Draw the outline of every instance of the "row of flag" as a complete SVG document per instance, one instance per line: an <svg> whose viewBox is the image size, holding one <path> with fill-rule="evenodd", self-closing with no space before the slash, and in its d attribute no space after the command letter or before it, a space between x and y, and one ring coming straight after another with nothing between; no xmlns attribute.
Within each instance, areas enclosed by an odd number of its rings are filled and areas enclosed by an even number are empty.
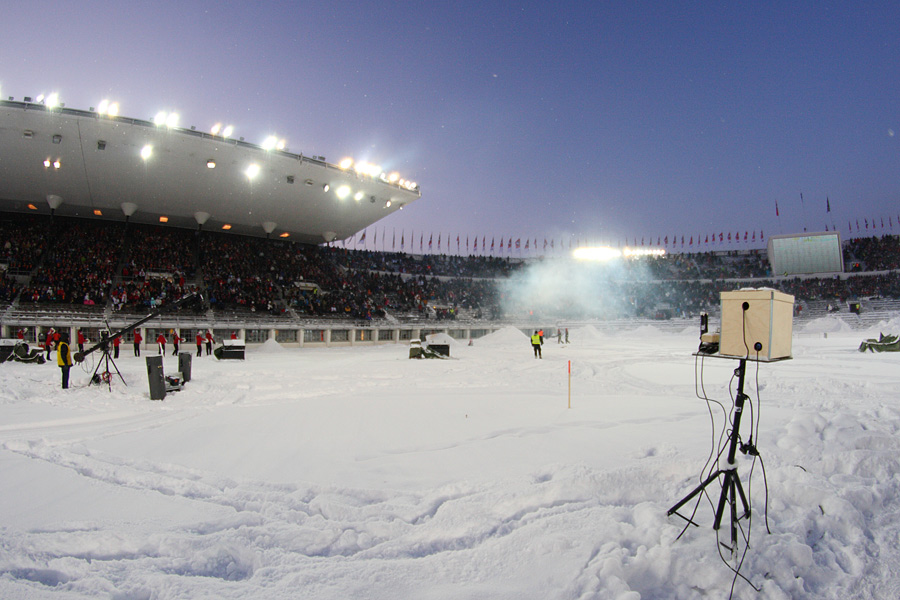
<svg viewBox="0 0 900 600"><path fill-rule="evenodd" d="M706 249L731 244L748 244L758 248L767 243L764 230L724 231L693 235L668 235L646 236L620 239L613 243L572 237L562 238L544 238L501 236L473 235L429 234L426 239L424 232L417 234L403 230L387 232L383 227L380 232L377 228L371 231L367 229L357 236L336 242L346 248L402 252L439 253L476 254L497 256L553 254L584 246L622 246L659 248L671 251L685 249ZM883 217L848 220L848 235L893 231L893 215L886 222ZM825 231L839 231L833 222L824 226ZM898 214L898 228L900 228L900 214Z"/></svg>
<svg viewBox="0 0 900 600"><path fill-rule="evenodd" d="M486 235L464 236L439 233L436 238L431 232L426 240L424 233L419 234L393 231L388 235L385 230L374 230L370 239L368 229L356 236L338 242L344 247L387 251L414 252L449 252L498 255L554 253L584 246L613 245L588 239L566 238L542 238L500 237L492 236L489 241ZM690 248L723 244L765 242L764 230L755 231L717 232L712 234L636 237L615 242L615 246L652 247L671 249L680 248Z"/></svg>

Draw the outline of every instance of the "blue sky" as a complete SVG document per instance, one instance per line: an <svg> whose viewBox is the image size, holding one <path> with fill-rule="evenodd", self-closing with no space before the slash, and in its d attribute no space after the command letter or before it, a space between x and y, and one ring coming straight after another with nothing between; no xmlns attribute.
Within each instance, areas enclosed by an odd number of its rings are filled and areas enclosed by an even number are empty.
<svg viewBox="0 0 900 600"><path fill-rule="evenodd" d="M419 182L423 199L377 224L378 229L434 234L534 238L569 236L607 242L746 230L777 234L837 227L846 237L848 222L885 221L884 233L900 233L900 78L900 3L808 2L702 3L682 2L387 2L161 2L44 3L20 5L4 19L0 72L0 94L17 97L58 91L68 107L87 108L105 97L119 101L122 115L150 118L160 109L178 110L184 124L206 129L219 120L235 123L237 134L258 142L272 132L287 139L290 149L338 161L346 155L369 160Z"/></svg>

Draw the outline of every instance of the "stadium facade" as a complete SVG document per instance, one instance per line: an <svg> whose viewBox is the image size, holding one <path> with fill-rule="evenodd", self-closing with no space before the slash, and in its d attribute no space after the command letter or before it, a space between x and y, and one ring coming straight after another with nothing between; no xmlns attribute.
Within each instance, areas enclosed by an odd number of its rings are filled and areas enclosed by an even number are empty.
<svg viewBox="0 0 900 600"><path fill-rule="evenodd" d="M422 196L417 184L394 175L327 162L323 156L306 156L275 147L268 148L229 137L157 122L49 105L26 98L22 101L0 100L0 211L32 212L148 223L166 222L172 226L188 228L228 229L230 233L258 236L281 236L310 245L345 239Z"/></svg>

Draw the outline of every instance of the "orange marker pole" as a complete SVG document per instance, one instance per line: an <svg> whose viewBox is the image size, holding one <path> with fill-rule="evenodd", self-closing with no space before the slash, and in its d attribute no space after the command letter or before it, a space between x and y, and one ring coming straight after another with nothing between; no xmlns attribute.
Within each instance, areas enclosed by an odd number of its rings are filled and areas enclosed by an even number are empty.
<svg viewBox="0 0 900 600"><path fill-rule="evenodd" d="M571 360L569 360L568 363L568 408L571 409Z"/></svg>

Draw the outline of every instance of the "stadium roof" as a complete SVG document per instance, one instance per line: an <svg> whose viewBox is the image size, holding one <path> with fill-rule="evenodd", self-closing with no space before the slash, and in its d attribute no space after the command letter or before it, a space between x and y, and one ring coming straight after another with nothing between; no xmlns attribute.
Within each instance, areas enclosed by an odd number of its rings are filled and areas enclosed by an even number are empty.
<svg viewBox="0 0 900 600"><path fill-rule="evenodd" d="M417 184L326 162L324 157L309 157L212 134L148 121L47 105L29 101L0 101L0 210L44 213L123 220L145 223L159 223L162 216L172 226L218 230L229 224L232 233L261 236L269 234L312 244L347 238L422 196Z"/></svg>

